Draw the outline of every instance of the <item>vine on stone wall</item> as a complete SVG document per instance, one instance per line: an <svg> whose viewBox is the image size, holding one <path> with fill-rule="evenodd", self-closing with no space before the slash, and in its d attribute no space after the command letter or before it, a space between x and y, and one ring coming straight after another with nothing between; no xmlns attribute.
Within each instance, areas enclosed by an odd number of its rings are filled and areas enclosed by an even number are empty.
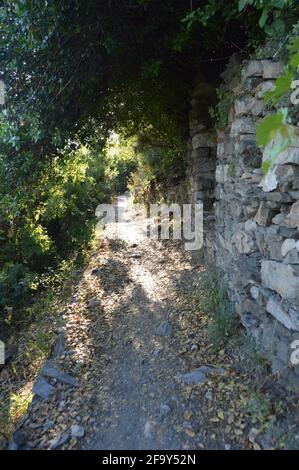
<svg viewBox="0 0 299 470"><path fill-rule="evenodd" d="M281 76L277 78L274 89L265 94L264 99L266 103L270 103L277 107L276 113L265 117L257 126L257 142L260 147L268 146L268 159L263 162L263 169L265 173L274 164L277 157L281 152L296 142L298 135L298 128L294 122L297 116L296 110L292 113L292 108L298 104L297 96L299 91L299 81L295 80L297 71L299 64L299 36L290 38L288 49L290 54L288 63L285 68L284 72ZM288 106L281 107L280 104L290 94L290 100Z"/></svg>

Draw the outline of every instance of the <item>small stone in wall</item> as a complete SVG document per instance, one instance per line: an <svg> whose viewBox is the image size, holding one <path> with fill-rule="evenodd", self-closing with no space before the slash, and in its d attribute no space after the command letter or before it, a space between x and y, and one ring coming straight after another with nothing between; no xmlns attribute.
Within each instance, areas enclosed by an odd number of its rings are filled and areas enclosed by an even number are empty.
<svg viewBox="0 0 299 470"><path fill-rule="evenodd" d="M275 190L278 186L278 182L277 177L275 173L272 168L271 168L264 177L263 177L259 186L263 189L264 192L270 192Z"/></svg>
<svg viewBox="0 0 299 470"><path fill-rule="evenodd" d="M257 249L256 245L252 237L247 233L243 231L238 231L235 236L235 243L239 253L249 254L255 252Z"/></svg>
<svg viewBox="0 0 299 470"><path fill-rule="evenodd" d="M290 251L284 259L283 262L287 264L290 264L299 265L299 253L297 249L293 249L295 250Z"/></svg>
<svg viewBox="0 0 299 470"><path fill-rule="evenodd" d="M286 192L294 189L294 190L298 189L299 181L299 167L292 165L276 165L271 167L267 173L263 178L260 185L263 189L264 192L269 192L279 187L279 191Z"/></svg>
<svg viewBox="0 0 299 470"><path fill-rule="evenodd" d="M286 149L281 152L280 152L275 161L276 164L286 165L291 163L292 164L299 165L299 138L294 144L290 146ZM263 155L263 161L269 160L271 156L271 153L273 145L273 141L272 141L264 148Z"/></svg>
<svg viewBox="0 0 299 470"><path fill-rule="evenodd" d="M264 102L253 97L242 97L235 101L235 114L239 117L249 115L257 116L262 114L264 106Z"/></svg>
<svg viewBox="0 0 299 470"><path fill-rule="evenodd" d="M193 136L192 141L192 149L196 149L200 147L206 147L213 148L217 146L216 135L217 134L211 133L200 133Z"/></svg>
<svg viewBox="0 0 299 470"><path fill-rule="evenodd" d="M260 200L254 199L249 202L251 203L243 207L243 212L246 218L248 219L254 217L258 209L259 205L259 201Z"/></svg>
<svg viewBox="0 0 299 470"><path fill-rule="evenodd" d="M254 77L262 77L263 75L263 65L262 61L258 60L250 60L252 61L248 61L246 65L242 68L242 76L243 78Z"/></svg>
<svg viewBox="0 0 299 470"><path fill-rule="evenodd" d="M263 260L262 262L261 269L262 285L265 287L275 291L280 294L282 298L295 302L299 302L299 269L293 266L280 263L275 261Z"/></svg>
<svg viewBox="0 0 299 470"><path fill-rule="evenodd" d="M283 309L282 305L273 299L272 298L268 301L266 308L269 313L287 328L287 329L292 330L297 330L297 325L294 324L289 314Z"/></svg>
<svg viewBox="0 0 299 470"><path fill-rule="evenodd" d="M218 165L216 168L216 172L215 174L216 180L219 184L223 184L228 180L229 176L229 165L227 164L223 165Z"/></svg>
<svg viewBox="0 0 299 470"><path fill-rule="evenodd" d="M263 78L266 79L276 79L283 71L283 64L279 62L274 62L271 60L263 60L262 62Z"/></svg>
<svg viewBox="0 0 299 470"><path fill-rule="evenodd" d="M255 299L259 305L263 305L265 302L265 296L263 291L261 287L256 286L252 286L250 290L250 293L253 299Z"/></svg>
<svg viewBox="0 0 299 470"><path fill-rule="evenodd" d="M299 200L292 205L290 210L289 213L281 213L274 217L273 222L273 223L284 226L285 227L291 228L295 228L299 229Z"/></svg>
<svg viewBox="0 0 299 470"><path fill-rule="evenodd" d="M255 134L256 130L255 129L255 125L252 119L250 118L244 117L236 120L232 123L231 130L231 134L232 136L236 136L239 134Z"/></svg>
<svg viewBox="0 0 299 470"><path fill-rule="evenodd" d="M262 177L259 175L250 171L244 171L241 176L241 181L244 180L246 180L246 183L255 184L261 183L260 182Z"/></svg>
<svg viewBox="0 0 299 470"><path fill-rule="evenodd" d="M255 221L258 225L263 226L269 226L271 223L273 215L273 211L270 209L265 201L262 201L256 214L254 218Z"/></svg>
<svg viewBox="0 0 299 470"><path fill-rule="evenodd" d="M256 227L256 222L252 219L250 219L246 221L244 225L245 232L250 233L248 234L254 235L256 231L257 225Z"/></svg>
<svg viewBox="0 0 299 470"><path fill-rule="evenodd" d="M289 315L294 326L297 331L299 331L299 311L294 310L296 309L291 308L289 311Z"/></svg>
<svg viewBox="0 0 299 470"><path fill-rule="evenodd" d="M275 88L275 82L274 80L270 81L270 80L260 84L256 87L256 91L255 94L258 99L263 99L264 96L266 92L271 91Z"/></svg>
<svg viewBox="0 0 299 470"><path fill-rule="evenodd" d="M292 228L296 228L299 229L299 201L298 201L293 204L289 213L286 218L286 222L288 227Z"/></svg>
<svg viewBox="0 0 299 470"><path fill-rule="evenodd" d="M283 243L281 248L282 256L285 257L287 256L289 252L293 251L295 248L299 253L299 240L291 239L285 239Z"/></svg>

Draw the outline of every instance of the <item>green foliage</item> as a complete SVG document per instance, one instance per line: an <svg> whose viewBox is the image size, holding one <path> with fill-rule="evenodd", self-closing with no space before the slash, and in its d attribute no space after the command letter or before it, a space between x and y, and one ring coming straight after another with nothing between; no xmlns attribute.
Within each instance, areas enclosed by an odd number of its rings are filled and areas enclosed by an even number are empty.
<svg viewBox="0 0 299 470"><path fill-rule="evenodd" d="M108 199L112 192L122 191L132 170L137 171L131 182L148 188L177 183L184 175L185 142L188 131L188 99L194 78L201 70L208 78L220 68L202 67L202 62L225 58L235 51L246 50L250 38L263 36L271 18L270 1L240 3L236 0L212 0L201 2L193 10L185 0L156 0L120 2L85 0L54 0L47 2L40 0L17 0L0 3L0 78L6 85L5 106L0 109L0 308L22 304L39 285L38 277L50 267L56 267L73 250L87 242L91 234L95 207L100 202ZM274 31L280 30L279 13L287 26L288 21L284 16L287 6L294 15L299 9L290 1L282 2L274 1ZM224 101L216 110L221 127L226 122L229 97L224 97ZM104 147L112 131L122 136L119 147ZM291 68L298 63L297 44L293 42ZM138 143L123 140L138 135ZM257 20L262 14L261 27L257 27Z"/></svg>
<svg viewBox="0 0 299 470"><path fill-rule="evenodd" d="M9 261L5 263L0 272L0 293L1 305L3 306L7 305L7 306L11 305L17 306L18 304L27 300L34 287L35 275L25 266L18 262L14 263Z"/></svg>
<svg viewBox="0 0 299 470"><path fill-rule="evenodd" d="M258 422L263 423L268 416L271 415L272 407L272 405L270 401L267 397L267 396L260 393L253 393L251 398L248 403L248 410L255 418Z"/></svg>
<svg viewBox="0 0 299 470"><path fill-rule="evenodd" d="M271 143L268 149L269 158L263 162L263 171L266 173L279 154L295 142L296 138L295 128L286 123L287 115L287 109L281 109L275 114L265 117L259 124L257 128L257 145L264 146Z"/></svg>
<svg viewBox="0 0 299 470"><path fill-rule="evenodd" d="M182 20L182 23L186 25L187 31L191 31L194 25L194 24L198 23L205 27L210 26L211 20L215 19L216 15L220 15L226 21L231 21L235 17L236 17L238 12L237 7L237 1L214 0L210 0L203 5L187 14Z"/></svg>
<svg viewBox="0 0 299 470"><path fill-rule="evenodd" d="M238 330L238 324L234 315L231 304L227 301L223 301L219 306L215 312L211 321L208 327L208 338L212 341L215 346L220 347L225 343L232 337L237 334Z"/></svg>
<svg viewBox="0 0 299 470"><path fill-rule="evenodd" d="M136 169L132 174L130 179L129 188L134 197L137 202L157 202L162 196L162 192L167 193L167 188L178 185L185 178L186 146L183 140L180 136L175 136L168 140L167 144L163 143L163 140L154 140L151 134L144 133L137 138L135 150L138 164Z"/></svg>
<svg viewBox="0 0 299 470"><path fill-rule="evenodd" d="M43 273L50 268L55 268L73 251L84 245L89 239L93 230L94 212L99 202L108 201L111 194L126 189L128 176L136 167L134 144L123 140L118 148L103 148L113 129L127 137L141 132L160 144L166 149L173 136L187 133L187 93L193 77L186 74L186 63L173 53L173 41L185 11L184 0L175 5L170 1L158 5L153 1L119 2L113 5L107 0L99 3L91 0L54 0L50 2L25 0L2 2L0 8L0 51L1 65L0 78L6 85L5 106L0 109L0 307L2 319L6 307L20 308L36 290L43 287ZM163 156L154 164L156 173L163 174L170 170L174 157L163 151Z"/></svg>
<svg viewBox="0 0 299 470"><path fill-rule="evenodd" d="M263 171L266 173L275 162L278 155L296 141L296 127L292 125L289 115L289 109L285 107L277 110L275 114L267 116L257 124L257 143L261 146L267 146L269 157L263 163ZM282 75L277 78L274 89L265 94L264 99L266 103L271 103L277 107L282 100L286 95L290 94L292 83L295 78L299 61L299 54L298 50L299 44L299 37L292 37L288 47L290 54L289 61Z"/></svg>
<svg viewBox="0 0 299 470"><path fill-rule="evenodd" d="M229 176L234 177L236 174L236 166L235 162L231 162L229 163L228 172Z"/></svg>
<svg viewBox="0 0 299 470"><path fill-rule="evenodd" d="M286 122L287 110L281 110L276 114L265 117L257 130L257 141L258 145L265 145L269 142L274 138L276 132L283 132Z"/></svg>
<svg viewBox="0 0 299 470"><path fill-rule="evenodd" d="M217 348L222 346L238 332L238 324L232 303L228 299L226 288L219 274L220 273L212 272L203 279L201 289L196 293L196 297L199 299L201 307L206 311L210 313L212 317L208 326L207 333L209 340L213 342L214 346Z"/></svg>
<svg viewBox="0 0 299 470"><path fill-rule="evenodd" d="M232 106L233 100L233 95L229 92L219 87L216 92L217 94L217 104L213 107L211 107L209 111L210 115L214 120L217 129L221 129L225 128L228 124L229 118L229 113Z"/></svg>
<svg viewBox="0 0 299 470"><path fill-rule="evenodd" d="M136 169L138 165L137 138L136 136L129 138L125 138L121 135L113 133L108 140L103 150L105 162L105 180L110 189L111 193L116 194L120 194L127 190L128 186L128 182L131 175Z"/></svg>
<svg viewBox="0 0 299 470"><path fill-rule="evenodd" d="M290 8L296 6L296 2L293 0L239 0L239 7L238 5L239 12L241 12L248 9L248 7L252 7L260 11L261 15L259 19L259 24L260 28L264 30L267 35L272 36L278 36L280 37L286 32Z"/></svg>
<svg viewBox="0 0 299 470"><path fill-rule="evenodd" d="M246 330L239 339L242 346L242 348L245 352L250 361L251 368L255 369L257 374L259 371L262 375L270 366L269 359L266 352L262 348L252 336L248 335Z"/></svg>
<svg viewBox="0 0 299 470"><path fill-rule="evenodd" d="M94 211L98 201L102 201L105 197L106 186L104 180L104 172L103 159L97 148L89 148L76 143L66 147L60 155L52 158L51 162L43 166L43 171L34 172L31 177L19 182L17 189L9 173L0 188L1 237L0 248L0 257L2 268L0 272L0 307L9 306L17 307L27 302L30 293L38 288L38 276L48 265L55 266L66 256L74 250L88 241L92 231L92 222L94 218ZM8 164L7 159L3 157L0 161L0 175L5 173Z"/></svg>
<svg viewBox="0 0 299 470"><path fill-rule="evenodd" d="M279 76L276 81L274 90L266 92L264 96L264 99L266 103L272 102L273 103L279 103L285 94L290 92L292 80L294 79L293 71L287 68L283 74L284 75Z"/></svg>

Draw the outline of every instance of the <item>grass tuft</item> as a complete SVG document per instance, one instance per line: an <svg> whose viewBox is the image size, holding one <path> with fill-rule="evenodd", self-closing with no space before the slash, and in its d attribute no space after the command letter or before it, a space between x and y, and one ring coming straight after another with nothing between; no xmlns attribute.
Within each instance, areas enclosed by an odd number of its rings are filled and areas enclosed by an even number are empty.
<svg viewBox="0 0 299 470"><path fill-rule="evenodd" d="M233 304L229 301L226 287L223 281L220 277L219 273L211 272L204 276L201 286L197 294L202 308L212 316L207 329L207 335L209 340L216 346L222 347L227 340L237 334L239 328L239 324L233 308Z"/></svg>

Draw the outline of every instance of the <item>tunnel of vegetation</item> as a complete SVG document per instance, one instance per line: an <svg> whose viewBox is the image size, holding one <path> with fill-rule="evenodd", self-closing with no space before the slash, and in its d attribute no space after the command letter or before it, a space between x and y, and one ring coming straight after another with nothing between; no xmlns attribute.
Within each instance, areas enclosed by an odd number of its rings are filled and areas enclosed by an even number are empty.
<svg viewBox="0 0 299 470"><path fill-rule="evenodd" d="M213 96L220 74L233 52L248 54L269 35L282 35L293 26L298 15L298 6L292 0L208 0L164 0L97 1L93 0L17 0L3 2L0 8L1 36L1 62L0 79L5 83L5 104L1 106L0 123L0 301L1 319L17 318L23 305L33 298L34 293L47 285L46 279L71 253L80 252L91 236L96 205L126 188L128 178L133 171L132 184L143 186L145 192L154 185L171 183L184 178L184 159L188 128L189 93L195 77L202 76L211 89L206 92Z"/></svg>

